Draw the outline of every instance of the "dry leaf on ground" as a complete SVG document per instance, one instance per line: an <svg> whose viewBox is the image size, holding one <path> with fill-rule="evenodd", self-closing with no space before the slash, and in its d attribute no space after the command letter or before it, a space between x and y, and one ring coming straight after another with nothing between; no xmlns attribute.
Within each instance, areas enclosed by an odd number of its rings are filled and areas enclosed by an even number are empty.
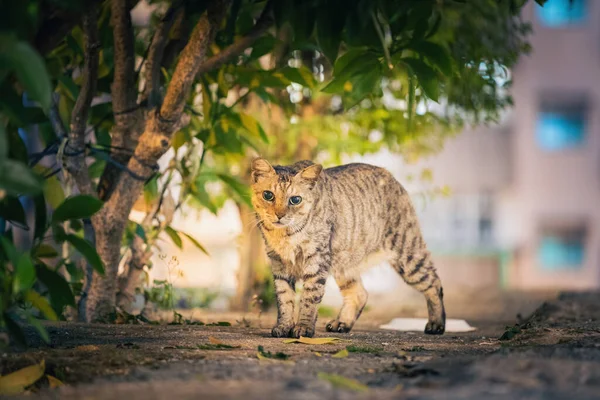
<svg viewBox="0 0 600 400"><path fill-rule="evenodd" d="M330 382L333 386L337 388L346 389L359 392L363 392L369 390L368 386L363 384L358 381L352 379L346 378L340 375L320 372L318 373L318 377L323 380Z"/></svg>
<svg viewBox="0 0 600 400"><path fill-rule="evenodd" d="M50 375L46 375L46 377L48 380L50 388L54 388L65 385L64 384L64 383L58 379Z"/></svg>
<svg viewBox="0 0 600 400"><path fill-rule="evenodd" d="M0 395L13 395L21 393L25 391L25 388L35 383L44 375L45 367L45 361L43 360L38 364L32 365L4 376L0 376Z"/></svg>
<svg viewBox="0 0 600 400"><path fill-rule="evenodd" d="M301 337L297 339L287 339L282 342L286 344L297 343L298 343L314 345L318 345L335 343L336 342L344 340L339 338L334 337L322 338L315 338Z"/></svg>
<svg viewBox="0 0 600 400"><path fill-rule="evenodd" d="M342 350L341 350L333 355L332 354L332 358L345 358L349 356L349 353L347 349L346 348Z"/></svg>

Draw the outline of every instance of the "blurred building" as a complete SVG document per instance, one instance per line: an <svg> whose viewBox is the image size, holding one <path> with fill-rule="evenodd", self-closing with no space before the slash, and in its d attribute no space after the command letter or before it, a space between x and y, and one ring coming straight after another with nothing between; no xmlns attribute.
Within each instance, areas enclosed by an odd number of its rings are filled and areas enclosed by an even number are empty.
<svg viewBox="0 0 600 400"><path fill-rule="evenodd" d="M522 16L533 24L534 33L530 39L533 50L531 55L522 58L518 66L512 71L514 107L500 125L465 132L447 144L443 152L425 163L434 173L436 183L450 185L454 194L448 199L437 199L420 211L424 234L436 256L443 279L459 285L475 280L478 286L490 285L518 289L568 289L600 288L600 1L588 0L551 0L542 8L529 1Z"/></svg>

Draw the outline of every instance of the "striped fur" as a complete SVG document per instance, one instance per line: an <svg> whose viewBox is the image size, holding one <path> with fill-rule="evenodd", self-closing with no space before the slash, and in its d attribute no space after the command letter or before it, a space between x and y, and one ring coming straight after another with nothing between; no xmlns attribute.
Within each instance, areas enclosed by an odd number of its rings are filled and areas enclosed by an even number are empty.
<svg viewBox="0 0 600 400"><path fill-rule="evenodd" d="M442 287L429 252L422 237L414 209L407 193L387 170L366 164L350 164L323 170L321 166L306 160L289 166L272 166L260 157L252 162L252 200L266 244L274 278L278 312L277 324L272 331L273 336L314 336L318 305L323 297L326 279L332 275L340 288L344 301L337 319L328 323L326 327L328 331L349 332L365 306L368 296L360 277L361 271L386 259L408 284L423 293L427 301L429 317L424 333L443 334L445 327L445 316ZM295 283L302 280L304 284L296 323L294 318L295 308ZM296 205L289 204L291 196L302 196L302 201ZM273 192L275 198L269 201L262 198L265 191Z"/></svg>

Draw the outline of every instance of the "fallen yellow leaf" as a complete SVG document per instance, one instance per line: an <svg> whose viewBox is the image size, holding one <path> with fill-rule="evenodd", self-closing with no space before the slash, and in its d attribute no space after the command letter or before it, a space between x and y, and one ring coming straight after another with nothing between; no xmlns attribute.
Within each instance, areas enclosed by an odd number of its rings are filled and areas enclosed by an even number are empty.
<svg viewBox="0 0 600 400"><path fill-rule="evenodd" d="M46 375L46 377L48 380L50 388L54 388L65 385L64 384L64 383L58 379L52 376L48 375Z"/></svg>
<svg viewBox="0 0 600 400"><path fill-rule="evenodd" d="M324 338L315 338L301 337L297 339L287 339L282 342L286 344L294 343L298 343L314 345L330 344L338 341L342 341L342 339L334 337Z"/></svg>
<svg viewBox="0 0 600 400"><path fill-rule="evenodd" d="M351 390L359 392L363 392L369 390L368 386L363 384L358 381L352 379L346 378L340 375L334 374L330 374L322 372L318 373L318 377L323 380L330 382L333 386L338 388Z"/></svg>
<svg viewBox="0 0 600 400"><path fill-rule="evenodd" d="M209 336L209 342L212 344L216 345L225 344L222 341L212 336Z"/></svg>
<svg viewBox="0 0 600 400"><path fill-rule="evenodd" d="M332 358L345 358L349 356L349 353L347 349L346 348L342 350L341 350L333 355L332 354Z"/></svg>
<svg viewBox="0 0 600 400"><path fill-rule="evenodd" d="M313 354L318 357L322 357L322 354L319 352L314 352Z"/></svg>
<svg viewBox="0 0 600 400"><path fill-rule="evenodd" d="M45 367L45 360L43 360L38 364L32 365L4 376L0 377L0 395L13 395L23 393L27 387L33 384L37 381L44 375Z"/></svg>

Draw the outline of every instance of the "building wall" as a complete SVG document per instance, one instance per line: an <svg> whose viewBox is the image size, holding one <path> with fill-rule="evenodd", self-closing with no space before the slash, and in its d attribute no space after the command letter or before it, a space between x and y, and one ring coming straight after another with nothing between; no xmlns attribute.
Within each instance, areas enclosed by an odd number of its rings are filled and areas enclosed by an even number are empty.
<svg viewBox="0 0 600 400"><path fill-rule="evenodd" d="M504 200L512 216L507 216L519 230L513 230L516 255L511 276L511 284L516 287L525 288L558 287L587 288L600 286L600 81L600 1L587 1L588 13L586 23L560 28L550 28L543 26L536 14L533 2L525 10L524 17L533 22L534 34L531 39L533 53L523 59L513 73L514 84L513 93L514 98L512 148L514 173L512 185L504 192ZM586 98L586 135L584 144L578 147L550 152L542 149L535 133L542 104L548 101L569 102L574 98ZM586 230L584 262L579 269L560 271L544 271L537 257L542 230L547 225L584 226Z"/></svg>

